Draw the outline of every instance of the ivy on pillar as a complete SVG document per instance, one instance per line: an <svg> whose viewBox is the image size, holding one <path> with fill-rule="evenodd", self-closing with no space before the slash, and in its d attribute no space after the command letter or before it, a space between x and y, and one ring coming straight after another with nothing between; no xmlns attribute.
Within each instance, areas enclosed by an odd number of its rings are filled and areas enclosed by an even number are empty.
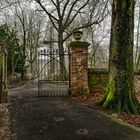
<svg viewBox="0 0 140 140"><path fill-rule="evenodd" d="M6 102L7 100L7 51L5 45L1 44L0 45L0 104L2 102Z"/></svg>
<svg viewBox="0 0 140 140"><path fill-rule="evenodd" d="M83 95L87 95L89 94L88 81L88 46L91 45L87 42L84 42L80 41L81 38L83 34L81 31L75 31L74 33L74 37L76 41L73 41L71 42L69 48L70 46L70 80L71 92L72 96Z"/></svg>

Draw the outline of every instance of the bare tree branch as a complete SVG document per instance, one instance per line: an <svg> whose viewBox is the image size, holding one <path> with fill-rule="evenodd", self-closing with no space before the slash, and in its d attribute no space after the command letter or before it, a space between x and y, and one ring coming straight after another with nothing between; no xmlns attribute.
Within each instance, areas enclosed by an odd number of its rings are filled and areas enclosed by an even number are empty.
<svg viewBox="0 0 140 140"><path fill-rule="evenodd" d="M93 25L96 25L103 21L103 19L95 21L94 22L85 24L81 26L74 29L69 33L68 34L63 40L64 42L72 35L75 30L83 29L89 27Z"/></svg>
<svg viewBox="0 0 140 140"><path fill-rule="evenodd" d="M62 11L62 20L64 18L65 12L68 5L70 1L71 0L67 0Z"/></svg>
<svg viewBox="0 0 140 140"><path fill-rule="evenodd" d="M68 20L66 20L66 22L63 27L63 30L65 30L73 21L81 10L82 9L88 4L89 0L87 0L86 3L83 4L77 11L70 21ZM70 11L70 13L71 13L71 12ZM69 13L69 15L70 15L70 14ZM69 20L69 17L68 18ZM68 21L69 21L69 22L68 23Z"/></svg>
<svg viewBox="0 0 140 140"><path fill-rule="evenodd" d="M27 0L23 0L19 1L20 0L13 2L8 2L7 0L7 5L3 7L0 8L2 10L14 5L19 3L20 1L20 3L27 2Z"/></svg>
<svg viewBox="0 0 140 140"><path fill-rule="evenodd" d="M46 8L44 7L40 1L41 0L35 0L40 6L49 17L50 18L56 21L57 23L58 21L58 19L48 12Z"/></svg>

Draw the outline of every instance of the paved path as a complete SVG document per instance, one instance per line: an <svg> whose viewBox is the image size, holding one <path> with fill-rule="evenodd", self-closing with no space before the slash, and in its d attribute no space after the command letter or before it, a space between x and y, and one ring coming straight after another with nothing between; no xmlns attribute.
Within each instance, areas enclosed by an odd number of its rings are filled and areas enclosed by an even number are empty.
<svg viewBox="0 0 140 140"><path fill-rule="evenodd" d="M53 97L45 98L37 98L37 89L35 83L29 83L24 86L9 91L9 98L10 104L9 108L10 112L11 128L13 133L10 140L140 140L140 132L135 131L131 129L120 125L116 123L111 121L107 118L94 110L88 108L77 103L72 102L69 98L51 98Z"/></svg>

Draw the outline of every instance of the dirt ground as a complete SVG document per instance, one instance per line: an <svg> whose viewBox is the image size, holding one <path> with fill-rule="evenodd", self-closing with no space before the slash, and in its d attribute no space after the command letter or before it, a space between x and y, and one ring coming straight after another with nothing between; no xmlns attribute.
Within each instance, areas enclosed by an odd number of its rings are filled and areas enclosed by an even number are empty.
<svg viewBox="0 0 140 140"><path fill-rule="evenodd" d="M55 98L50 97L46 98L37 98L37 88L36 81L32 82L29 82L25 85L20 87L9 90L9 96L8 113L9 111L8 124L9 129L6 137L0 138L0 140L106 140L104 139L111 140L140 140L140 131L136 130L116 122L95 110L75 102L68 98L61 98L63 97Z"/></svg>

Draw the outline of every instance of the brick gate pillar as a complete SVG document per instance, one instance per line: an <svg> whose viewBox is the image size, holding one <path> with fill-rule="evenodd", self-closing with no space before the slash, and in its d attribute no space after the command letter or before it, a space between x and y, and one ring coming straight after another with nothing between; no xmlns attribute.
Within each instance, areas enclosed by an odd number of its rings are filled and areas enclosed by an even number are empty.
<svg viewBox="0 0 140 140"><path fill-rule="evenodd" d="M77 41L73 41L71 42L69 48L70 46L70 80L71 92L72 96L75 96L85 94L89 94L88 81L88 47L90 44L86 42Z"/></svg>

